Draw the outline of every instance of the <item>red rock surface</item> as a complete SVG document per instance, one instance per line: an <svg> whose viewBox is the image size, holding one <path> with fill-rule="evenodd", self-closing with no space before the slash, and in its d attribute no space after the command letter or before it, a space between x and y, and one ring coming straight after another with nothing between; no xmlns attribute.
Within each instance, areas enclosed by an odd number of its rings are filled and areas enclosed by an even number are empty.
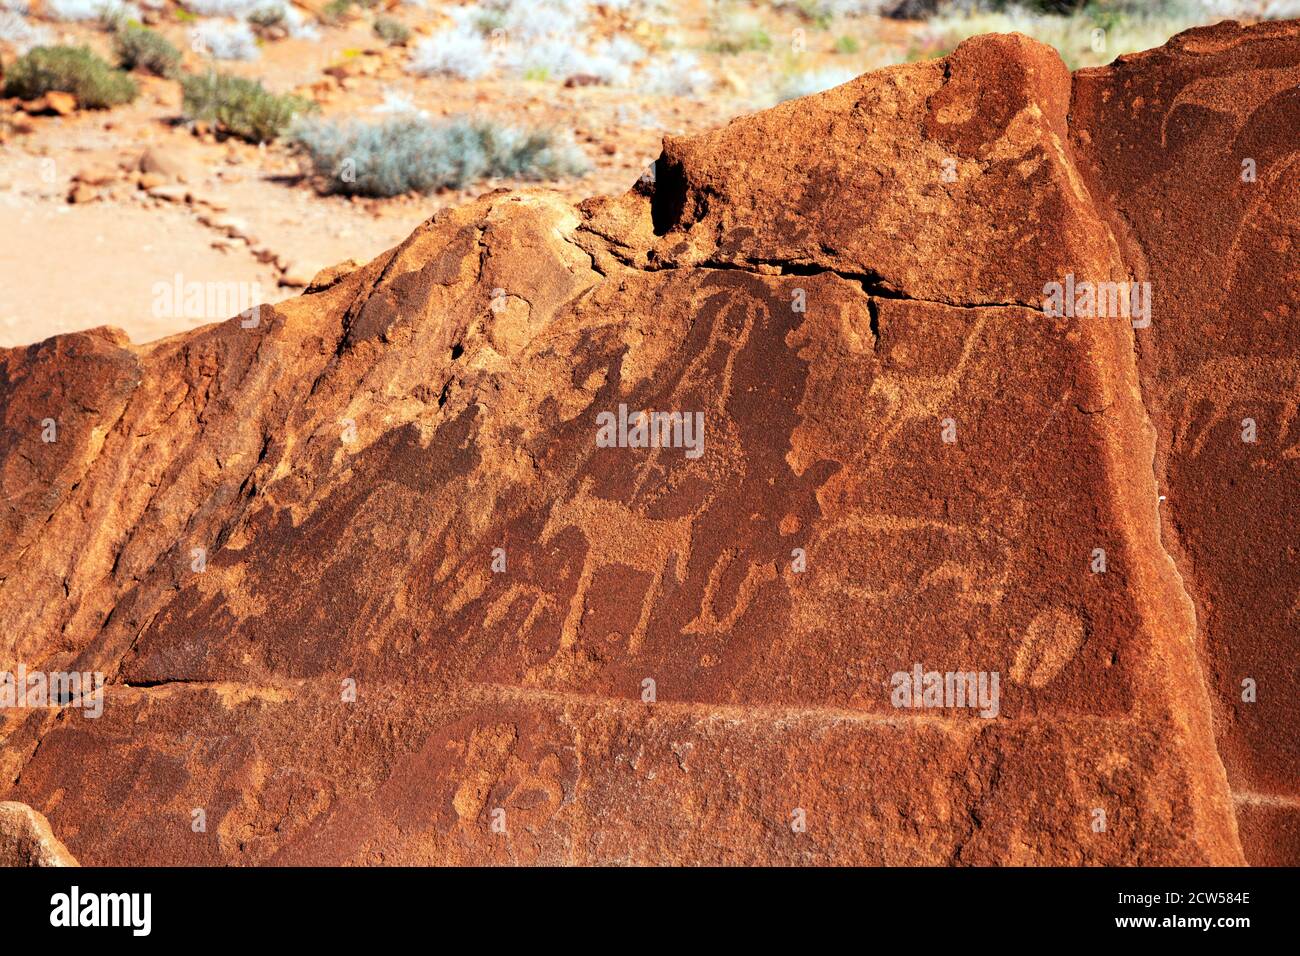
<svg viewBox="0 0 1300 956"><path fill-rule="evenodd" d="M1190 32L1154 51L1075 76L1073 136L1089 183L1135 270L1151 281L1162 301L1152 336L1138 336L1144 394L1159 436L1157 466L1166 503L1162 532L1197 608L1197 642L1215 712L1217 745L1231 785L1248 860L1259 863L1300 862L1300 699L1296 696L1300 655L1300 553L1294 536L1300 520L1300 437L1295 419L1300 384L1300 160L1295 133L1300 127L1300 31L1292 22L1244 29L1232 24ZM1244 679L1257 683L1257 701L1242 701ZM1255 424L1255 441L1245 441L1247 419Z"/></svg>
<svg viewBox="0 0 1300 956"><path fill-rule="evenodd" d="M254 329L234 320L142 347L102 329L4 354L4 580L0 590L0 666L107 674L102 717L74 708L1 711L0 794L35 806L83 863L697 863L1076 864L1296 862L1294 467L1286 435L1295 407L1295 190L1291 168L1300 28L1226 26L1184 34L1164 49L1071 77L1052 50L1015 35L972 39L945 60L888 69L690 139L668 139L654 184L574 208L544 192L498 193L433 218L395 250L354 271L320 276L307 295L264 309ZM1043 286L1069 275L1153 282L1153 323L1044 315ZM999 674L999 713L894 707L890 675L914 667ZM703 413L704 450L596 447L597 414L619 407ZM1243 150L1259 163L1252 190L1232 181ZM1260 419L1257 444L1232 443L1240 416ZM1258 679L1256 704L1234 697L1242 676ZM41 442L43 419L58 421L58 442Z"/></svg>
<svg viewBox="0 0 1300 956"><path fill-rule="evenodd" d="M79 865L65 847L53 834L48 822L43 816L24 804L12 802L0 802L0 866L11 867L74 867Z"/></svg>

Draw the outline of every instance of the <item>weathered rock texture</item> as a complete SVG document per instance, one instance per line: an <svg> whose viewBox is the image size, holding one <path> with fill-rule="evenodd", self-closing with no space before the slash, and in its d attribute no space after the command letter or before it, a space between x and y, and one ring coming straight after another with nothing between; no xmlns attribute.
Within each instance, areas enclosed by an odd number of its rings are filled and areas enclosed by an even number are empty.
<svg viewBox="0 0 1300 956"><path fill-rule="evenodd" d="M1018 35L973 39L944 60L888 69L693 139L668 139L654 184L574 209L541 192L499 193L433 218L397 249L352 272L327 276L247 329L237 320L141 347L101 329L3 354L1 665L107 674L102 717L75 707L4 712L0 791L43 810L83 863L1224 863L1297 861L1296 619L1296 338L1300 28L1226 25L1178 36L1164 49L1071 77L1054 52ZM890 675L916 666L1000 674L999 713L893 707ZM1116 318L1049 318L1042 289L1066 277L1153 283L1151 327ZM596 447L596 415L619 407L704 413L705 449ZM1240 439L1243 417L1260 423L1255 444ZM1258 702L1241 702L1242 679L1258 682ZM42 443L42 420L58 422L58 442Z"/></svg>
<svg viewBox="0 0 1300 956"><path fill-rule="evenodd" d="M25 804L14 802L0 802L0 866L11 867L74 867L79 865L63 844L54 835L46 818Z"/></svg>

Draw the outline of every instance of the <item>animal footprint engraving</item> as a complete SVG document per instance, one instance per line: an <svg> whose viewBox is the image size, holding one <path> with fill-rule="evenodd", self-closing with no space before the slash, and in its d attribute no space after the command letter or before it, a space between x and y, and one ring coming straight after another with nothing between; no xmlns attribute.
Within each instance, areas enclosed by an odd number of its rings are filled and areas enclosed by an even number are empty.
<svg viewBox="0 0 1300 956"><path fill-rule="evenodd" d="M1015 683L1040 688L1051 682L1078 652L1084 640L1084 628L1079 618L1071 612L1056 607L1039 613L1030 624L1016 653L1011 670L1011 678Z"/></svg>

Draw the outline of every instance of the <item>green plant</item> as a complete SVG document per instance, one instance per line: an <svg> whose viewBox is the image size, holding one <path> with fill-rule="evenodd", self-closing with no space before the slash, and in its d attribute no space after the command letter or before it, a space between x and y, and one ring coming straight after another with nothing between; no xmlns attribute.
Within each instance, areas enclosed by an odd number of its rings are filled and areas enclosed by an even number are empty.
<svg viewBox="0 0 1300 956"><path fill-rule="evenodd" d="M769 51L774 43L760 21L753 15L729 7L723 9L712 17L710 23L710 39L705 48L712 52L726 54L735 54L748 51Z"/></svg>
<svg viewBox="0 0 1300 956"><path fill-rule="evenodd" d="M578 148L546 130L524 130L487 121L459 119L437 123L409 113L375 124L311 120L301 123L292 134L304 150L323 191L385 198L414 191L424 193L443 188L457 188L488 178L532 180L556 179L586 173L587 163Z"/></svg>
<svg viewBox="0 0 1300 956"><path fill-rule="evenodd" d="M1119 10L1096 7L1089 7L1085 12L1087 17L1096 27L1108 32L1115 31L1123 27L1126 18L1124 13Z"/></svg>
<svg viewBox="0 0 1300 956"><path fill-rule="evenodd" d="M1068 15L1045 15L1028 12L1025 7L1008 5L1005 12L957 12L931 17L922 34L924 41L909 50L908 60L945 55L968 37L991 32L1020 32L1056 48L1070 69L1106 64L1117 56L1158 46L1171 36L1198 23L1200 18L1193 13L1181 12L1180 4L1158 0L1140 3L1135 0L1097 0Z"/></svg>
<svg viewBox="0 0 1300 956"><path fill-rule="evenodd" d="M779 102L815 94L842 84L854 78L855 71L841 67L831 67L814 70L786 73L776 84L776 95Z"/></svg>
<svg viewBox="0 0 1300 956"><path fill-rule="evenodd" d="M136 23L127 23L115 32L113 39L113 48L120 67L127 70L139 69L161 77L173 77L179 69L182 55L178 49L159 33Z"/></svg>
<svg viewBox="0 0 1300 956"><path fill-rule="evenodd" d="M410 38L411 30L405 24L393 17L384 15L376 16L373 26L374 34L391 46L404 46Z"/></svg>
<svg viewBox="0 0 1300 956"><path fill-rule="evenodd" d="M192 74L182 77L183 97L183 112L187 119L212 123L222 132L253 143L269 142L284 133L297 115L315 110L315 104L298 96L274 94L266 90L259 82L213 71L203 74Z"/></svg>
<svg viewBox="0 0 1300 956"><path fill-rule="evenodd" d="M254 10L247 15L246 20L255 27L265 30L282 25L286 18L286 7L272 4Z"/></svg>
<svg viewBox="0 0 1300 956"><path fill-rule="evenodd" d="M1020 7L1042 14L1051 14L1064 15L1076 12L1089 4L1090 0L997 0L990 6L995 10L1001 10L1011 7Z"/></svg>
<svg viewBox="0 0 1300 956"><path fill-rule="evenodd" d="M834 46L834 53L849 55L859 52L860 47L858 40L852 36L844 35L836 39Z"/></svg>
<svg viewBox="0 0 1300 956"><path fill-rule="evenodd" d="M354 4L354 0L331 0L321 10L317 18L325 25L334 26L339 24L346 18Z"/></svg>
<svg viewBox="0 0 1300 956"><path fill-rule="evenodd" d="M769 51L773 45L770 35L759 27L735 33L728 33L722 30L715 31L715 38L705 47L711 52L726 54L734 54L750 51Z"/></svg>
<svg viewBox="0 0 1300 956"><path fill-rule="evenodd" d="M798 0L796 8L800 16L813 24L814 28L821 30L828 30L834 21L834 14L823 0Z"/></svg>
<svg viewBox="0 0 1300 956"><path fill-rule="evenodd" d="M495 30L507 28L507 17L505 9L488 7L477 7L470 18L470 23L474 31L486 37L492 35Z"/></svg>
<svg viewBox="0 0 1300 956"><path fill-rule="evenodd" d="M5 95L30 100L52 91L73 93L82 108L103 109L132 101L138 93L138 87L126 73L114 69L87 47L57 46L37 46L15 61L6 71L4 90Z"/></svg>

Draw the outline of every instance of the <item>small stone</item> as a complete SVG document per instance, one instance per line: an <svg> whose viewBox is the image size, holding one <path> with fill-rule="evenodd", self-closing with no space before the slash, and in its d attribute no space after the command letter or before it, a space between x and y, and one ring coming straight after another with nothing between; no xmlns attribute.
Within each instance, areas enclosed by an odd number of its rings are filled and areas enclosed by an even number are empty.
<svg viewBox="0 0 1300 956"><path fill-rule="evenodd" d="M45 99L48 109L59 115L69 115L77 111L77 100L74 94L60 91L51 91L45 94Z"/></svg>
<svg viewBox="0 0 1300 956"><path fill-rule="evenodd" d="M363 264L354 259L349 259L325 268L316 273L307 286L307 292L313 292L323 290L333 285L360 267Z"/></svg>
<svg viewBox="0 0 1300 956"><path fill-rule="evenodd" d="M176 185L161 185L146 190L150 196L165 201L177 203L183 203L189 201L189 193L187 187Z"/></svg>
<svg viewBox="0 0 1300 956"><path fill-rule="evenodd" d="M289 260L285 266L279 281L280 286L298 288L305 288L312 283L319 270L298 260Z"/></svg>
<svg viewBox="0 0 1300 956"><path fill-rule="evenodd" d="M85 183L74 183L68 195L68 202L74 204L82 204L91 202L99 198L99 191L94 187Z"/></svg>
<svg viewBox="0 0 1300 956"><path fill-rule="evenodd" d="M244 220L225 215L204 213L198 217L200 222L232 238L247 238L249 231L249 226Z"/></svg>
<svg viewBox="0 0 1300 956"><path fill-rule="evenodd" d="M218 213L227 211L229 207L225 201L210 195L194 195L193 202L200 204Z"/></svg>
<svg viewBox="0 0 1300 956"><path fill-rule="evenodd" d="M167 181L192 184L204 178L200 166L195 158L182 154L179 150L156 146L150 146L139 156L138 165L141 172L154 174L164 177Z"/></svg>
<svg viewBox="0 0 1300 956"><path fill-rule="evenodd" d="M74 182L95 186L101 186L106 185L119 179L121 175L117 168L103 163L94 163L81 168L73 177Z"/></svg>

